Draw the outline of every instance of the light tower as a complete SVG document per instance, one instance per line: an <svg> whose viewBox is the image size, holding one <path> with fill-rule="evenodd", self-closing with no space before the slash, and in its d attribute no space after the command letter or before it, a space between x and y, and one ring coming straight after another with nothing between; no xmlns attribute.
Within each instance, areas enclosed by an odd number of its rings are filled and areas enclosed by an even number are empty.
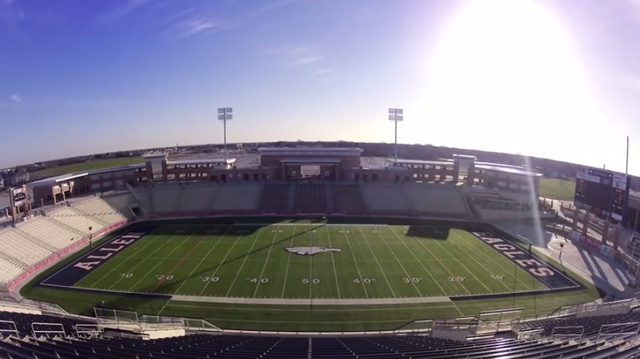
<svg viewBox="0 0 640 359"><path fill-rule="evenodd" d="M231 107L225 107L221 108L218 108L218 119L219 121L223 121L224 127L224 150L225 166L227 165L226 162L228 159L227 147L226 136L226 127L227 121L232 120L233 116Z"/></svg>
<svg viewBox="0 0 640 359"><path fill-rule="evenodd" d="M395 125L395 132L394 153L394 164L397 160L397 130L398 122L404 121L403 120L403 109L395 108L389 108L389 112L388 116L390 121L394 121Z"/></svg>

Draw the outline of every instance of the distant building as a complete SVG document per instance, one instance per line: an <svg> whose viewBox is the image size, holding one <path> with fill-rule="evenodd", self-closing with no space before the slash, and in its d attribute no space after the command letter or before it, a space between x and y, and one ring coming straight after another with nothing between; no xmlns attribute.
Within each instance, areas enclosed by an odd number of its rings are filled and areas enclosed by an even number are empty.
<svg viewBox="0 0 640 359"><path fill-rule="evenodd" d="M26 184L29 180L29 172L24 169L17 170L13 169L4 170L0 175L3 181L5 186L9 187L12 186L16 186Z"/></svg>

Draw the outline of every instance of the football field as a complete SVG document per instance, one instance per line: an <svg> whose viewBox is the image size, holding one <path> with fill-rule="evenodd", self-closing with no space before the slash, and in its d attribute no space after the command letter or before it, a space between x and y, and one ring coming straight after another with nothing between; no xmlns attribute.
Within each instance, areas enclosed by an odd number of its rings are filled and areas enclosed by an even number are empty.
<svg viewBox="0 0 640 359"><path fill-rule="evenodd" d="M109 255L94 253L93 258L109 258L103 262L85 260L87 273L72 286L80 288L124 292L232 298L269 299L361 299L447 297L548 290L548 285L470 232L461 229L376 225L346 225L277 224L273 225L164 225L139 234L139 239L124 248L103 248Z"/></svg>

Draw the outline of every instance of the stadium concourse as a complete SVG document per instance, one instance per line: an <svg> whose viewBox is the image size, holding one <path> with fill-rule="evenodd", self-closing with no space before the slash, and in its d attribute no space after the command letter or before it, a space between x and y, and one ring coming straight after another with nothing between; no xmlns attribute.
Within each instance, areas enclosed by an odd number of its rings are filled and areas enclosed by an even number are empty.
<svg viewBox="0 0 640 359"><path fill-rule="evenodd" d="M384 358L558 358L630 358L639 356L640 341L637 337L640 321L639 302L635 299L570 305L540 318L512 318L493 322L479 317L435 320L426 328L374 332L328 333L241 332L221 329L202 320L180 318L137 316L116 320L98 315L94 317L71 315L55 305L27 300L20 296L20 289L29 279L105 234L134 222L139 223L168 218L232 216L280 216L284 217L367 216L443 219L496 222L515 235L525 236L530 220L555 219L553 212L539 211L535 181L525 169L502 168L485 164L465 165L457 161L446 162L406 161L373 170L338 166L335 158L354 151L298 150L303 152L295 159L291 151L285 151L286 159L274 160L274 151L263 151L278 168L256 168L242 172L242 168L217 168L218 162L204 161L167 164L166 158L151 157L147 164L148 176L138 168L133 171L145 181L118 181L99 172L100 182L89 183L92 173L61 177L35 185L47 187L55 205L25 213L24 219L0 231L0 282L4 287L5 301L0 303L0 357L15 358L140 358L144 357L165 358ZM205 172L204 176L179 178L182 170ZM489 173L493 170L501 173L501 181L495 183ZM577 267L585 260L571 258L571 265ZM550 234L552 227L538 225L538 229ZM302 167L312 175L299 176ZM546 250L549 243L541 242L539 247Z"/></svg>

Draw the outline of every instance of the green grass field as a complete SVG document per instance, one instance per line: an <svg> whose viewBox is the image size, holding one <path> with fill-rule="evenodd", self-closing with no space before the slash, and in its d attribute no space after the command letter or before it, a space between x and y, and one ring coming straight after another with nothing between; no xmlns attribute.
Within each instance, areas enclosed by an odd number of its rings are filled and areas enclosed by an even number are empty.
<svg viewBox="0 0 640 359"><path fill-rule="evenodd" d="M307 223L298 224L248 225L162 225L130 245L75 283L73 287L110 291L101 293L90 292L84 293L35 285L62 266L55 268L36 279L21 292L27 297L54 302L73 312L91 314L93 306L102 301L106 307L135 310L140 314L165 315L203 318L216 325L226 328L257 330L331 331L396 329L416 319L454 317L477 315L480 310L523 307L528 315L549 312L562 305L591 300L598 295L594 287L585 284L585 289L525 296L451 301L449 297L548 289L543 283L465 230L452 228L446 239L430 238L407 226L368 225L312 225ZM305 256L284 249L294 247L332 248L334 250ZM170 300L127 296L121 292L178 294ZM368 302L382 299L390 301L409 298L412 303ZM278 304L261 304L262 300L283 300ZM343 301L340 305L322 300Z"/></svg>
<svg viewBox="0 0 640 359"><path fill-rule="evenodd" d="M485 294L548 289L519 266L514 274L514 264L465 230L452 229L447 240L428 239L405 236L408 228L400 226L341 226L275 225L264 227L213 227L203 226L181 227L162 227L132 245L78 282L76 287L134 292L244 298L310 298L312 290L314 299L397 298ZM318 253L312 256L286 252L285 247L317 247L334 248L336 252Z"/></svg>
<svg viewBox="0 0 640 359"><path fill-rule="evenodd" d="M575 192L575 180L568 180L548 178L540 178L540 196L548 198L556 199L561 200L573 200Z"/></svg>
<svg viewBox="0 0 640 359"><path fill-rule="evenodd" d="M144 159L141 157L132 157L128 158L119 158L96 160L91 161L44 169L31 173L31 177L36 178L43 176L54 176L64 174L87 171L90 170L95 170L112 167L143 163Z"/></svg>

